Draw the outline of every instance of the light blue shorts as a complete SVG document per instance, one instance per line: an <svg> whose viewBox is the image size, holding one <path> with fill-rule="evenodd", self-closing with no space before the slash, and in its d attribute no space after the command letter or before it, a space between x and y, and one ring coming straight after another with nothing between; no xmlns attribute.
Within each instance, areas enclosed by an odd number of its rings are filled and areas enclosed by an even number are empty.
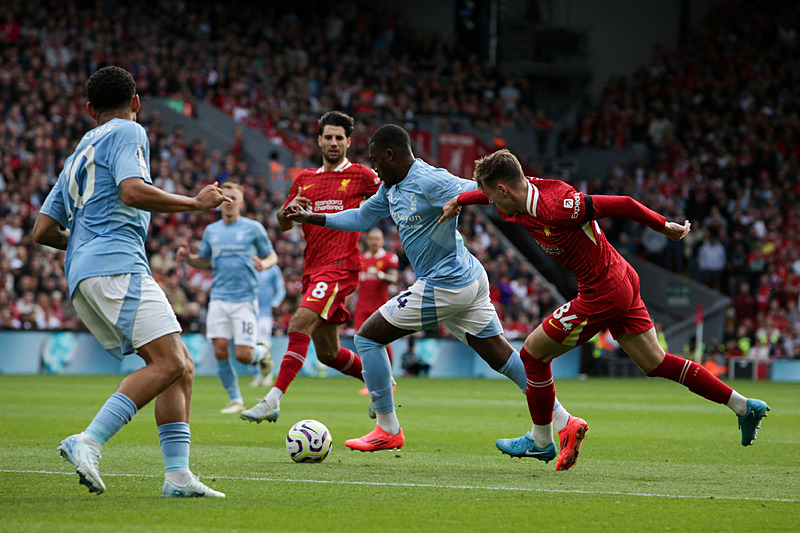
<svg viewBox="0 0 800 533"><path fill-rule="evenodd" d="M73 294L73 303L79 316L102 346L113 356L120 359L152 341L171 333L180 333L181 329L174 312L163 291L151 276L143 274L124 274L120 275L91 277L81 281Z"/></svg>
<svg viewBox="0 0 800 533"><path fill-rule="evenodd" d="M480 338L487 338L502 334L503 330L495 309L490 300L488 278L485 271L471 285L457 289L445 289L432 286L424 281L418 280L410 287L384 304L379 310L382 316L390 323L398 328L416 331L428 330L443 324L462 342L467 343L467 334Z"/></svg>

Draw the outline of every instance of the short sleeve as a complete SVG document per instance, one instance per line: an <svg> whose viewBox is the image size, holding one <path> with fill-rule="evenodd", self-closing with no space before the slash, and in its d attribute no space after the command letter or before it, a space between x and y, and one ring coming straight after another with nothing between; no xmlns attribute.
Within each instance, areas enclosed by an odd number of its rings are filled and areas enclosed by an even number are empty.
<svg viewBox="0 0 800 533"><path fill-rule="evenodd" d="M256 248L258 252L258 256L262 258L270 254L275 250L269 238L265 229L262 224L255 222L254 227L256 234Z"/></svg>
<svg viewBox="0 0 800 533"><path fill-rule="evenodd" d="M375 194L378 190L380 186L381 181L375 171L366 166L363 166L363 170L362 179L363 184L364 196L371 196Z"/></svg>
<svg viewBox="0 0 800 533"><path fill-rule="evenodd" d="M50 217L57 221L64 228L69 228L68 216L63 196L63 192L64 174L62 173L53 188L48 195L43 205L40 210L40 213Z"/></svg>
<svg viewBox="0 0 800 533"><path fill-rule="evenodd" d="M387 257L387 269L398 269L399 267L399 260L398 256L394 253L390 252Z"/></svg>
<svg viewBox="0 0 800 533"><path fill-rule="evenodd" d="M212 253L211 247L209 241L209 232L207 227L203 234L200 249L198 255L206 259L211 259Z"/></svg>
<svg viewBox="0 0 800 533"><path fill-rule="evenodd" d="M141 177L148 183L152 183L149 162L149 141L143 128L134 122L120 126L116 141L115 156L111 162L111 171L116 184L119 185L123 180L134 177Z"/></svg>
<svg viewBox="0 0 800 533"><path fill-rule="evenodd" d="M297 196L298 192L298 183L299 179L296 179L292 184L287 198L283 205L286 206Z"/></svg>

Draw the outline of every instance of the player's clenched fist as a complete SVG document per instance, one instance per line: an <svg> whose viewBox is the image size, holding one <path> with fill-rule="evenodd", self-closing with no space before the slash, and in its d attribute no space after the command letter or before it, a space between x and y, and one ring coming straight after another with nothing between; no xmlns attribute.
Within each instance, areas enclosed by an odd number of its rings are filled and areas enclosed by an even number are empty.
<svg viewBox="0 0 800 533"><path fill-rule="evenodd" d="M218 207L218 206L224 202L231 202L232 200L224 195L216 180L215 182L204 187L195 198L198 204L197 210L206 210Z"/></svg>

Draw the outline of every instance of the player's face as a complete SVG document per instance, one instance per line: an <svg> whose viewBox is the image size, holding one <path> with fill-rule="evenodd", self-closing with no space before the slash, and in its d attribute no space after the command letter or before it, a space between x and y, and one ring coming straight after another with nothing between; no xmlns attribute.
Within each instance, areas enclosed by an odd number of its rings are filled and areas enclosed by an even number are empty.
<svg viewBox="0 0 800 533"><path fill-rule="evenodd" d="M320 146L323 158L327 163L336 165L344 160L346 152L350 145L351 139L346 136L344 127L326 125L318 138L318 145Z"/></svg>
<svg viewBox="0 0 800 533"><path fill-rule="evenodd" d="M372 231L367 234L366 240L367 246L370 252L373 253L377 252L379 249L383 247L384 241L383 234L379 232L372 232Z"/></svg>
<svg viewBox="0 0 800 533"><path fill-rule="evenodd" d="M221 205L223 216L236 216L240 214L243 203L243 195L240 190L232 188L223 188L223 195L231 199L231 202L223 202Z"/></svg>
<svg viewBox="0 0 800 533"><path fill-rule="evenodd" d="M369 156L373 163L373 168L377 174L380 180L384 182L388 185L393 185L398 182L395 178L391 163L391 159L388 151L385 149L377 148L374 144L369 144Z"/></svg>
<svg viewBox="0 0 800 533"><path fill-rule="evenodd" d="M512 216L517 214L518 210L508 193L508 189L504 185L500 184L496 186L482 186L481 190L489 199L491 204L495 205L507 215Z"/></svg>

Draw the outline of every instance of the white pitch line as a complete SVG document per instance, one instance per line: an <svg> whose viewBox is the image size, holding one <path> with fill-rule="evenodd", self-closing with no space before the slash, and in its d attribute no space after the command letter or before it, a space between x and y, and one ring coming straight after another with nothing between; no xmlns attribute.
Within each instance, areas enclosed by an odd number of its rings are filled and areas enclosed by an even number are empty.
<svg viewBox="0 0 800 533"><path fill-rule="evenodd" d="M531 492L594 495L608 495L651 498L666 498L679 499L751 501L800 503L800 499L723 496L646 493L611 491L572 490L562 489L511 487L478 486L466 485L447 485L416 483L373 482L367 481L346 481L257 477L243 477L203 475L202 478L207 479L245 481L258 481L296 483L316 483L340 485L354 485L392 487L476 490L520 492ZM71 472L62 472L39 470L20 470L0 469L0 473L39 474L48 475L75 475ZM160 478L164 476L149 474L132 474L128 473L116 474L103 473L103 477L125 477Z"/></svg>

